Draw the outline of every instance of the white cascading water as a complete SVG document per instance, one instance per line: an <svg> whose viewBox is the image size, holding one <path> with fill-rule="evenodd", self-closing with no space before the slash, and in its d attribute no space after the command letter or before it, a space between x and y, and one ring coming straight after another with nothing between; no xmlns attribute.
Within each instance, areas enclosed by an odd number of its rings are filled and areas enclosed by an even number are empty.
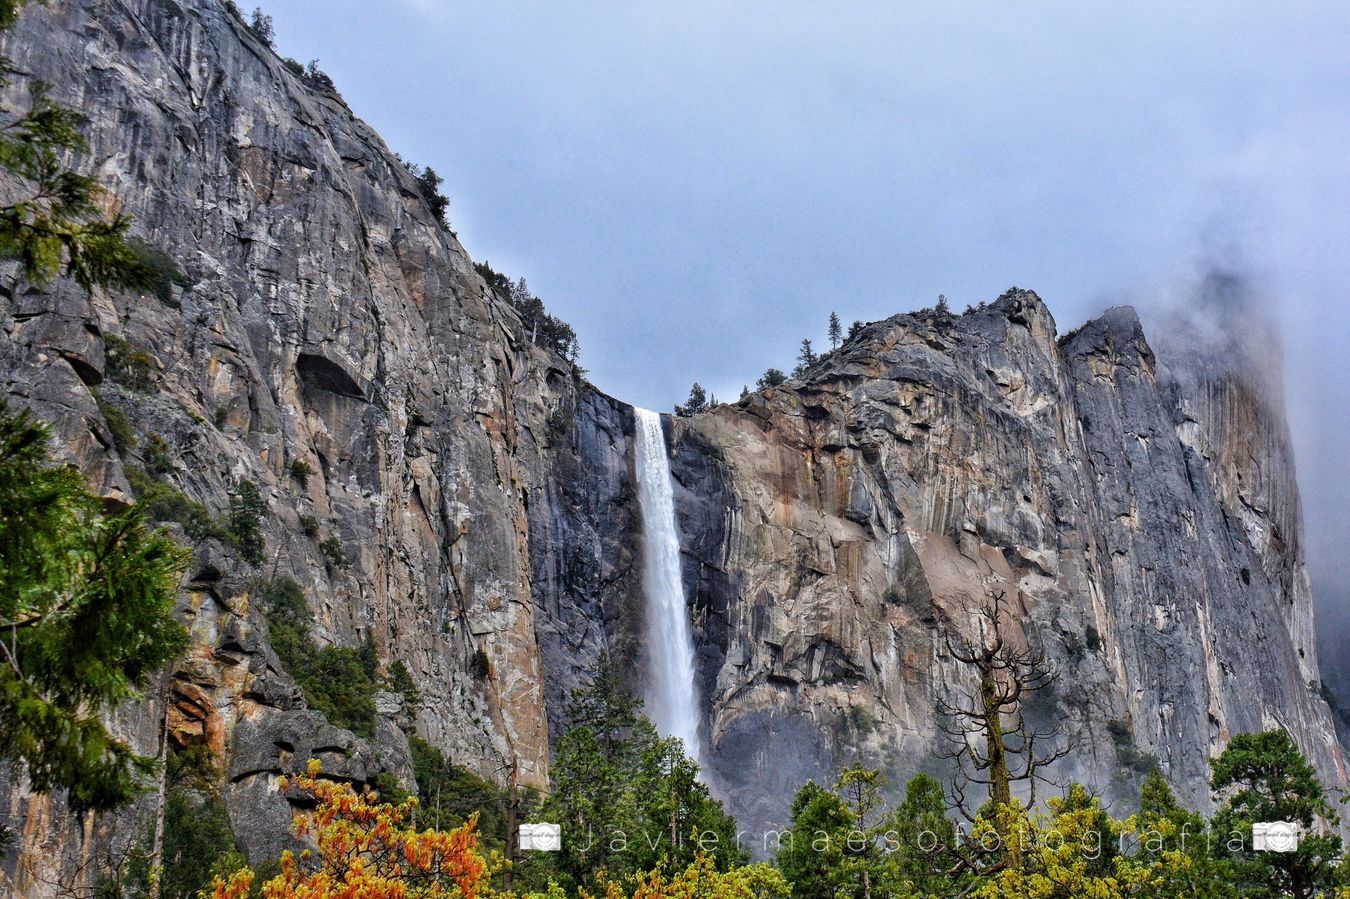
<svg viewBox="0 0 1350 899"><path fill-rule="evenodd" d="M684 742L686 754L696 761L700 758L698 734L693 644L688 621L682 581L672 484L660 414L644 409L636 409L635 465L643 530L643 581L647 645L651 663L646 701L648 713L662 736L678 737Z"/></svg>

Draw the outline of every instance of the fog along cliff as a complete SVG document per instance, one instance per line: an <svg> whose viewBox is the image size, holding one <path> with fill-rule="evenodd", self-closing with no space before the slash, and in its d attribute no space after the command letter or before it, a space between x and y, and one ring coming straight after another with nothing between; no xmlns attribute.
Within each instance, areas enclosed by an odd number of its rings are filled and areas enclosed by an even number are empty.
<svg viewBox="0 0 1350 899"><path fill-rule="evenodd" d="M275 779L316 756L331 776L366 782L384 770L410 781L409 747L396 694L380 694L376 736L364 740L313 711L270 647L258 597L267 582L289 575L303 586L320 641L354 647L369 639L382 665L405 662L422 696L415 730L456 760L498 779L514 760L525 782L542 786L567 695L607 651L637 688L644 677L639 516L633 476L633 409L589 387L574 366L532 345L514 310L488 290L407 169L334 93L297 75L214 0L72 0L29 8L3 49L26 75L51 81L58 98L89 113L90 153L82 160L136 219L135 232L175 261L187 276L154 296L82 291L65 282L40 291L8 274L0 288L0 380L9 399L53 422L58 455L80 466L111 503L135 498L127 474L165 441L168 484L219 514L241 480L257 483L265 500L266 560L253 567L211 535L199 539L180 603L194 646L145 701L119 711L118 726L144 752L155 752L163 726L176 746L206 745L224 764L224 797L237 838L256 860L286 844L290 811ZM1066 772L1111 790L1156 760L1195 805L1205 804L1206 760L1232 733L1283 724L1333 785L1345 782L1345 766L1319 686L1296 491L1280 406L1232 348L1170 369L1150 348L1132 312L1119 308L1058 341L1050 315L1034 293L1014 291L962 317L933 312L872 323L796 382L667 426L709 775L748 825L779 820L799 782L856 759L883 766L898 781L921 767L939 771L933 702L967 687L968 674L945 655L944 634L970 632L974 607L999 590L1011 599L1026 642L1045 649L1065 675L1032 709L1040 720L1064 718L1079 747ZM92 871L91 861L142 836L152 800L86 825L10 782L0 817L20 835L2 871L34 896ZM108 347L149 354L137 377L113 376ZM8 109L20 103L27 77L6 88ZM119 411L136 440L114 443Z"/></svg>

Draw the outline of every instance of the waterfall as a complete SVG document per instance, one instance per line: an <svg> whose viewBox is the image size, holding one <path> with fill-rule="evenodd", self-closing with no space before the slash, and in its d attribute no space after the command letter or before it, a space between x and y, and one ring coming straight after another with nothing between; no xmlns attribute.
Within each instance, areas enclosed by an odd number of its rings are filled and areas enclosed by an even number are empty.
<svg viewBox="0 0 1350 899"><path fill-rule="evenodd" d="M684 742L686 754L698 762L699 750L693 644L688 621L682 581L672 482L660 414L644 409L635 409L636 427L635 464L643 532L642 561L646 643L651 663L646 700L648 712L661 735L679 738Z"/></svg>

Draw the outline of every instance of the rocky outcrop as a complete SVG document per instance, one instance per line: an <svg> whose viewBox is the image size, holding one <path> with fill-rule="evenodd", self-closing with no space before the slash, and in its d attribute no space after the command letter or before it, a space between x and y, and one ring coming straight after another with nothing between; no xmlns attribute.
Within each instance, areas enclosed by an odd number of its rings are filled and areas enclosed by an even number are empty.
<svg viewBox="0 0 1350 899"><path fill-rule="evenodd" d="M259 599L268 581L287 575L303 586L320 641L354 647L370 639L383 665L404 662L422 696L415 733L490 778L515 761L525 782L542 786L567 697L606 652L639 690L645 671L630 407L593 389L574 365L532 345L511 307L489 291L408 170L332 91L295 73L216 0L74 0L29 8L3 48L22 72L4 91L11 107L34 77L89 114L90 152L79 161L136 220L135 233L176 262L186 277L155 294L84 293L64 281L40 290L7 272L0 287L0 381L8 398L53 423L56 450L115 504L135 498L128 473L167 456L166 484L219 515L244 480L261 488L266 555L258 566L212 535L198 538L179 607L193 646L142 701L118 710L114 724L142 751L202 745L220 759L221 791L242 847L257 860L287 844L291 811L276 779L317 756L328 776L365 783L386 770L412 784L404 710L386 693L373 739L336 728L311 708L270 647ZM1156 355L1132 311L1117 308L1064 338L1035 294L1015 290L962 316L932 310L869 325L796 381L668 426L687 595L695 628L710 777L750 828L780 819L795 787L854 759L880 765L897 781L920 769L942 773L933 704L971 686L946 649L946 635L972 632L978 607L997 591L1009 598L1021 640L1046 652L1063 676L1031 709L1078 743L1063 772L1112 790L1156 760L1197 807L1206 804L1206 761L1234 732L1284 724L1332 784L1345 783L1345 766L1319 686L1297 495L1285 426L1259 342L1196 346L1178 329ZM20 838L0 869L22 893L52 894L51 882L84 878L143 834L150 799L117 816L83 823L10 782L2 816Z"/></svg>
<svg viewBox="0 0 1350 899"><path fill-rule="evenodd" d="M1331 717L1320 697L1295 483L1282 409L1249 373L1258 347L1201 358L1192 344L1160 362L1132 310L1117 308L1059 340L1050 314L1035 293L1016 290L961 316L934 310L871 324L800 379L676 425L675 477L702 486L705 509L686 528L687 580L701 624L709 736L717 777L749 820L767 823L781 816L793 785L857 758L899 773L942 769L933 705L970 689L970 674L949 657L945 634L973 635L973 611L1001 592L1011 601L1026 644L1043 650L1061 673L1058 685L1035 699L1030 711L1077 747L1059 771L1113 792L1156 762L1196 807L1208 806L1207 762L1235 732L1287 726L1330 783L1345 783L1346 771Z"/></svg>

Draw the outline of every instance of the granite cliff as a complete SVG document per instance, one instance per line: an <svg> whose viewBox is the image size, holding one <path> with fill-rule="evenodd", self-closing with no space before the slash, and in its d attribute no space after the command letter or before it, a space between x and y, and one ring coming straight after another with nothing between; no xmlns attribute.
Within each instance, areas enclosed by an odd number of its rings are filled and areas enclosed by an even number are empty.
<svg viewBox="0 0 1350 899"><path fill-rule="evenodd" d="M565 698L606 651L640 691L644 670L631 408L591 387L572 363L534 345L511 305L488 288L411 173L334 92L289 68L231 12L213 0L65 0L28 9L3 48L23 74L4 90L11 109L34 77L90 116L85 159L143 239L174 260L186 277L153 296L26 285L8 269L0 286L0 381L8 398L53 423L56 450L114 504L135 498L128 476L157 434L173 459L166 480L216 513L244 480L257 484L265 501L266 560L253 567L213 537L199 540L180 603L194 646L147 698L118 711L118 729L147 753L161 740L208 747L223 762L225 803L242 848L260 858L286 842L290 811L275 778L316 756L330 775L364 783L382 771L412 777L398 695L380 694L380 724L369 740L332 725L312 709L271 648L257 599L265 582L284 573L303 586L321 641L352 647L370 640L384 666L402 660L422 695L415 732L489 778L516 762L523 782L543 786ZM1234 732L1285 725L1332 786L1346 783L1346 766L1320 686L1291 452L1265 341L1192 340L1178 330L1154 352L1134 312L1119 307L1063 337L1036 294L1014 289L963 316L932 310L873 323L790 383L667 425L711 777L747 825L777 821L799 782L856 759L883 766L897 779L937 764L934 701L967 687L968 674L945 653L944 635L970 631L974 607L997 590L1013 599L1021 639L1044 650L1066 676L1033 709L1078 743L1063 772L1112 790L1155 761L1194 806L1205 806L1207 761ZM151 799L118 816L82 822L11 780L0 818L20 836L2 862L9 883L36 896L89 874L91 859L142 834ZM144 351L141 378L114 378L109 358ZM115 440L121 416L137 441Z"/></svg>

